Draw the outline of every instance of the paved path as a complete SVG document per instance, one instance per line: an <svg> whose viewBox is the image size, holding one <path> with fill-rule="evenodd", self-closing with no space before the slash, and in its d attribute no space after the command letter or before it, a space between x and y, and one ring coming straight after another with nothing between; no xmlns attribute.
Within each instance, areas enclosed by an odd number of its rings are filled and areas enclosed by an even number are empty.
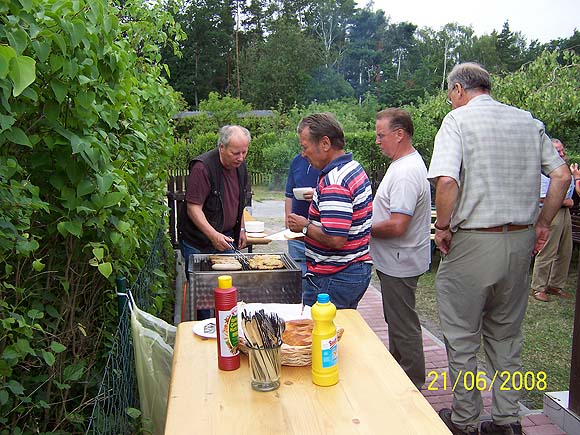
<svg viewBox="0 0 580 435"><path fill-rule="evenodd" d="M423 329L423 343L426 362L426 384L421 391L424 396L437 412L442 408L451 406L452 396L449 386L444 390L441 372L447 372L447 357L443 343L427 330ZM388 327L384 319L382 308L382 298L379 290L371 285L365 294L358 307L359 312L373 330L388 348ZM567 435L545 415L540 412L535 413L533 412L522 417L522 424L525 435ZM483 419L490 419L491 392L483 392L484 412ZM434 373L428 374L434 371L440 378L429 387L429 383L434 380Z"/></svg>

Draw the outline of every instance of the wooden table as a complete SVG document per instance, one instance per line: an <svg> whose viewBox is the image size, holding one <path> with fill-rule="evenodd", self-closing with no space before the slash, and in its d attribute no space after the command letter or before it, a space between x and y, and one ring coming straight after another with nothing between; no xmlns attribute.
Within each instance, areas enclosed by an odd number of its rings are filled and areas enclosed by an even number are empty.
<svg viewBox="0 0 580 435"><path fill-rule="evenodd" d="M182 322L178 328L174 354L172 374L168 403L165 434L172 435L197 433L202 434L350 434L354 433L377 434L446 434L450 433L433 409L394 360L384 345L355 310L338 310L336 323L345 329L339 345L339 360L340 382L333 387L319 387L311 383L310 367L282 367L280 388L271 392L256 392L251 389L247 356L243 355L240 369L225 373L217 368L216 340L205 340L192 333L193 322Z"/></svg>

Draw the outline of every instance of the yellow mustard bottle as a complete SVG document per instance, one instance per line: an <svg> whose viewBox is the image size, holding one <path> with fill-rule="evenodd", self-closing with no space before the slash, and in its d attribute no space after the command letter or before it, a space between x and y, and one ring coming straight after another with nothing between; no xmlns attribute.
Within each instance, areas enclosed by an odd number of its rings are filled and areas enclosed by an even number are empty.
<svg viewBox="0 0 580 435"><path fill-rule="evenodd" d="M314 324L312 335L312 380L314 384L321 386L328 386L335 385L339 381L338 362L338 343L336 327L334 323L334 319L336 315L336 308L327 293L320 293L317 298L317 302L312 306L311 313Z"/></svg>

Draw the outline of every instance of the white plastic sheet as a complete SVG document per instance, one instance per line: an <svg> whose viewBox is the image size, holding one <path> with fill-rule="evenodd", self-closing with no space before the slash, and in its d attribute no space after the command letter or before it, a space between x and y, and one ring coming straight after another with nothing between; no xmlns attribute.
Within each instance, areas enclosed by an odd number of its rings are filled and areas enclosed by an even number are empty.
<svg viewBox="0 0 580 435"><path fill-rule="evenodd" d="M131 323L137 376L144 434L162 435L164 431L165 420L173 354L173 347L175 342L176 328L163 320L141 310L130 299L131 311Z"/></svg>

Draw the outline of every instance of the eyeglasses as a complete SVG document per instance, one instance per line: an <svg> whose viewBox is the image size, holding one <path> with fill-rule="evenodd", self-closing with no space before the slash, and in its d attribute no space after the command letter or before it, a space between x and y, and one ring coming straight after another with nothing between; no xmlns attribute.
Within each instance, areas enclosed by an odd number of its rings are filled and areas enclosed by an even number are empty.
<svg viewBox="0 0 580 435"><path fill-rule="evenodd" d="M390 130L386 133L382 134L384 133L377 134L376 137L380 141L382 141L385 136L386 138L386 135L400 129L403 129L403 127L396 127Z"/></svg>

